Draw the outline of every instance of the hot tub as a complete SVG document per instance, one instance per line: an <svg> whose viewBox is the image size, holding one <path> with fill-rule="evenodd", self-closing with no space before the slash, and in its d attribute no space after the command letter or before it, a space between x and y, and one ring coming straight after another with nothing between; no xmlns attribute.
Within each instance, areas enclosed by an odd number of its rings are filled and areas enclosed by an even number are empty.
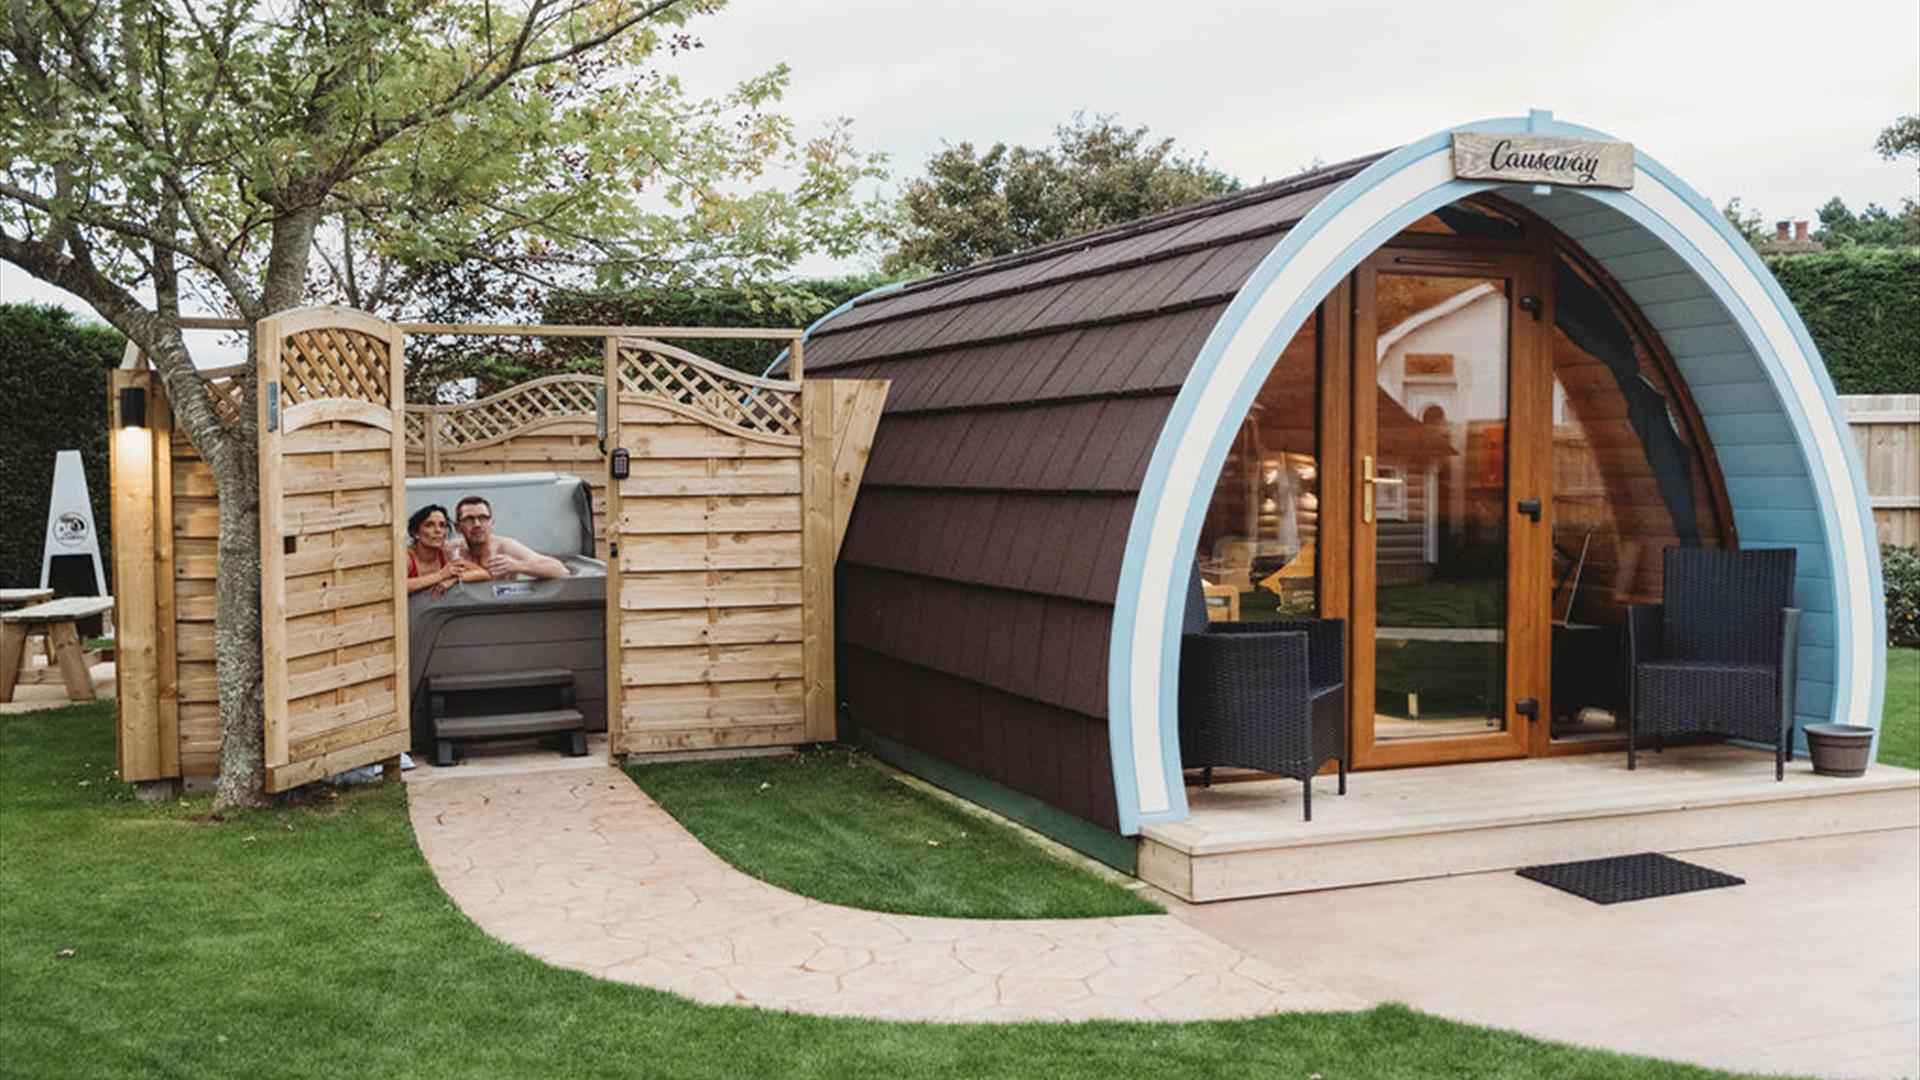
<svg viewBox="0 0 1920 1080"><path fill-rule="evenodd" d="M571 578L460 583L438 598L422 590L407 602L414 745L426 748L433 740L429 684L434 677L488 675L563 669L572 673L571 706L583 714L587 731L606 731L605 564L596 557L590 491L584 480L572 475L546 472L408 479L407 516L426 505L439 504L452 518L457 501L474 494L491 502L496 536L510 537L567 565ZM538 702L516 700L517 690L490 690L483 707L502 714L537 707ZM520 696L536 698L540 690L531 686Z"/></svg>

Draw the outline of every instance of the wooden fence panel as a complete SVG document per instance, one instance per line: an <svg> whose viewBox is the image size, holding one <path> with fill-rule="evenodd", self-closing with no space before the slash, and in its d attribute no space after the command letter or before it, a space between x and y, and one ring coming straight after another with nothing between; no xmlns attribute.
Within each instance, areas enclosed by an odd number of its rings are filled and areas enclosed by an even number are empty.
<svg viewBox="0 0 1920 1080"><path fill-rule="evenodd" d="M398 757L409 742L403 541L394 513L404 505L405 419L400 399L401 335L395 326L354 311L308 308L268 318L256 332L259 371L261 587L267 789L278 792L357 766Z"/></svg>
<svg viewBox="0 0 1920 1080"><path fill-rule="evenodd" d="M130 781L210 777L218 773L220 730L213 627L215 607L219 515L213 476L183 433L174 430L170 406L160 380L133 350L110 380L112 510L116 526L113 554L118 585L116 629L120 764L122 776ZM236 368L202 372L203 385L222 423L233 424L241 397ZM146 427L121 429L119 389L136 387L146 394Z"/></svg>
<svg viewBox="0 0 1920 1080"><path fill-rule="evenodd" d="M808 710L808 675L831 650L821 649L811 628L823 612L822 599L805 585L804 481L798 384L743 377L689 354L644 339L610 339L607 347L608 445L630 453L630 476L608 488L609 590L609 667L617 673L608 719L612 753L648 754L789 745L816 739ZM831 738L831 708L823 714Z"/></svg>
<svg viewBox="0 0 1920 1080"><path fill-rule="evenodd" d="M1920 546L1920 395L1844 395L1840 398L1863 464L1877 532L1881 542L1905 546Z"/></svg>

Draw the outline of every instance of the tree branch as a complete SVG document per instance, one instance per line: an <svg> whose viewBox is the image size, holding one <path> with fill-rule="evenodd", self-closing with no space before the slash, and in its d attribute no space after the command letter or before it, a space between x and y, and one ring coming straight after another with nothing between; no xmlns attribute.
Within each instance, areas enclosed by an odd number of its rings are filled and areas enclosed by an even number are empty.
<svg viewBox="0 0 1920 1080"><path fill-rule="evenodd" d="M481 78L493 64L493 53L440 100L396 118L388 127L375 129L367 138L351 146L336 163L336 169L350 168L405 132L448 115L463 106L485 100L518 75L580 56L684 3L688 0L654 0L591 36L556 51L529 58L525 50L532 44L541 11L549 5L537 1L530 9L508 53L506 63L489 78ZM587 5L569 5L561 14L579 10Z"/></svg>
<svg viewBox="0 0 1920 1080"><path fill-rule="evenodd" d="M176 158L164 141L155 135L141 101L128 99L125 88L116 82L101 60L94 54L85 35L84 28L58 0L48 0L44 5L62 27L74 68L91 82L93 91L114 104L125 128L144 149L176 164L176 168L158 170L159 179L177 201L200 245L199 251L205 258L182 252L215 274L245 308L250 293L233 266L223 255L194 198L178 173Z"/></svg>
<svg viewBox="0 0 1920 1080"><path fill-rule="evenodd" d="M51 224L46 241L57 248L66 239L67 231L76 225L101 229L146 242L197 262L204 262L204 252L189 245L183 244L154 227L104 214L87 211L58 211L54 200L39 196L28 190L0 180L0 196L12 199L47 214ZM65 187L71 181L56 180Z"/></svg>

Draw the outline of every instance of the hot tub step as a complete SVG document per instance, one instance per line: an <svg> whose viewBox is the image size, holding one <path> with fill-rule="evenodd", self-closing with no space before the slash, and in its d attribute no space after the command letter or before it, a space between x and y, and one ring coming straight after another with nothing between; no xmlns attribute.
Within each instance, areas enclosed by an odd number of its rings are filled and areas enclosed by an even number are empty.
<svg viewBox="0 0 1920 1080"><path fill-rule="evenodd" d="M485 739L542 735L557 732L584 729L585 717L578 709L566 709L490 714L447 716L437 720L435 732L440 739Z"/></svg>
<svg viewBox="0 0 1920 1080"><path fill-rule="evenodd" d="M549 667L541 668L434 675L429 678L429 690L435 693L452 693L551 686L571 685L575 674L567 668Z"/></svg>

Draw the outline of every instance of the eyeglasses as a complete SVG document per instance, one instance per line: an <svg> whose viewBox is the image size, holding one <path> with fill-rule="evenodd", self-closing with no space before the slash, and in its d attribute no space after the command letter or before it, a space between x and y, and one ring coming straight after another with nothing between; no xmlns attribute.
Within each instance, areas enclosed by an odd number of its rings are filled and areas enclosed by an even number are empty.
<svg viewBox="0 0 1920 1080"><path fill-rule="evenodd" d="M465 525L490 522L492 519L492 515L463 515L459 520L459 524Z"/></svg>

